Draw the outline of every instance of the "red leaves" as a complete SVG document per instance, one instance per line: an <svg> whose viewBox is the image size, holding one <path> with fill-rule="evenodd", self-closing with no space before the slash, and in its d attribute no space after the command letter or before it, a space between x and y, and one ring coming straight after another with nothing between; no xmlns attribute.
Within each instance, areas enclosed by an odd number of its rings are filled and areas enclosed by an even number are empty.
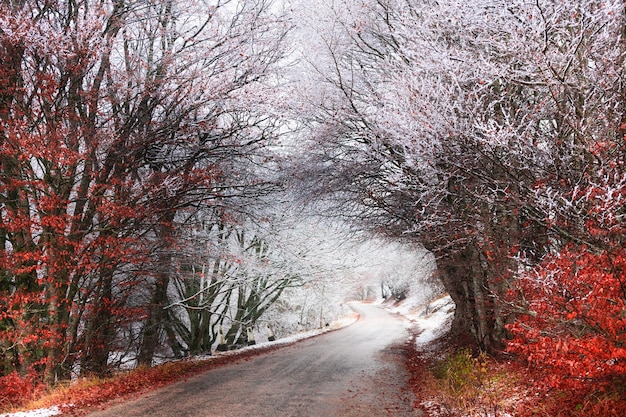
<svg viewBox="0 0 626 417"><path fill-rule="evenodd" d="M37 385L33 374L30 374L24 377L20 377L16 371L0 378L0 409L5 409L14 406L22 405L27 401L31 399L36 390Z"/></svg>
<svg viewBox="0 0 626 417"><path fill-rule="evenodd" d="M533 273L520 280L521 290L527 301L526 309L537 314L521 314L515 323L508 327L515 337L509 344L509 350L524 355L530 366L542 372L546 383L551 387L582 389L592 384L598 386L610 384L614 379L626 377L626 283L623 276L626 269L626 251L620 248L610 252L594 253L587 249L570 246L557 255L547 260Z"/></svg>

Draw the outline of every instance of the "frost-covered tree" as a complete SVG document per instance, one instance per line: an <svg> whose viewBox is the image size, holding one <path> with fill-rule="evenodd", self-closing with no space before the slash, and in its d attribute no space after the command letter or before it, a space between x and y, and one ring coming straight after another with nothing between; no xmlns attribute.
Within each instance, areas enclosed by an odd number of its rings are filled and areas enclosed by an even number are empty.
<svg viewBox="0 0 626 417"><path fill-rule="evenodd" d="M382 254L376 274L381 288L381 296L386 299L390 298L397 301L412 297L414 303L422 304L426 303L442 289L435 279L435 262L431 253L423 248L417 250L403 245L391 245Z"/></svg>
<svg viewBox="0 0 626 417"><path fill-rule="evenodd" d="M569 241L601 248L621 243L621 236L612 242L600 242L587 228L589 219L598 216L589 198L576 198L595 183L616 190L621 189L623 144L624 2L566 1L562 2L484 1L395 1L352 2L347 0L329 5L318 48L321 57L312 61L323 94L308 94L316 110L308 120L314 141L303 169L306 178L315 178L308 195L327 196L372 231L422 243L436 255L441 279L457 305L453 332L469 334L486 349L500 349L510 311L501 300L519 270L533 265Z"/></svg>
<svg viewBox="0 0 626 417"><path fill-rule="evenodd" d="M167 307L168 317L165 327L167 336L163 342L167 342L174 355L210 353L215 344L224 342L229 345L246 343L247 329L256 327L258 322L264 314L279 298L286 288L303 285L303 278L287 265L290 259L285 259L276 236L267 229L275 226L265 223L265 228L250 222L226 223L219 217L211 217L204 213L200 214L202 228L194 230L188 236L184 251L175 256L176 272L171 279L168 294L169 303ZM224 341L219 340L220 335L224 337Z"/></svg>

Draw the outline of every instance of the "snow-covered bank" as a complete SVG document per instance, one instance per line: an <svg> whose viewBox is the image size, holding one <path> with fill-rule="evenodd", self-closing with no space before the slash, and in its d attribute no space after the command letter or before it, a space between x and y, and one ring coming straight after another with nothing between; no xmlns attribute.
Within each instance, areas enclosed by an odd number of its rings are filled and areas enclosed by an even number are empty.
<svg viewBox="0 0 626 417"><path fill-rule="evenodd" d="M215 352L213 356L201 356L196 359L205 360L215 356L223 356L236 355L240 353L272 347L291 344L301 340L316 336L326 332L336 330L350 325L357 321L359 317L357 313L352 312L352 313L330 323L327 326L297 333L277 340L258 343L235 350L222 352Z"/></svg>
<svg viewBox="0 0 626 417"><path fill-rule="evenodd" d="M447 295L432 302L423 308L416 319L417 324L422 331L416 339L417 345L424 345L444 335L449 332L454 314L455 308L455 304L450 296Z"/></svg>
<svg viewBox="0 0 626 417"><path fill-rule="evenodd" d="M455 309L455 305L451 297L447 294L433 300L427 304L417 304L419 298L413 299L409 297L393 306L387 307L391 311L400 314L410 320L417 328L420 332L416 339L416 344L422 347L442 336L449 332Z"/></svg>
<svg viewBox="0 0 626 417"><path fill-rule="evenodd" d="M412 327L416 327L419 332L415 340L416 347L421 357L438 360L442 354L437 343L431 343L449 333L455 310L455 305L451 297L446 294L432 300L427 304L415 305L418 304L409 298L390 307L388 309L409 319ZM466 413L457 409L451 408L450 401L441 396L441 392L437 390L434 394L427 395L420 400L421 407L430 416L434 417L454 415L459 416L514 417L510 413L497 408L506 404L505 400L498 400L498 405L494 406L492 402L484 403L485 407L480 406L479 414L472 412ZM493 382L486 390L490 389L495 391L497 383ZM509 395L508 400L515 401L515 397ZM493 408L493 412L488 411L489 406Z"/></svg>

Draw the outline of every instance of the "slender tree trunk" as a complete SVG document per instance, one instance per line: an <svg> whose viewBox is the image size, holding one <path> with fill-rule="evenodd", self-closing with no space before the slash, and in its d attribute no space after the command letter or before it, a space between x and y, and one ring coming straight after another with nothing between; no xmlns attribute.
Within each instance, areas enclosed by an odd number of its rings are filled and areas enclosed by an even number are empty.
<svg viewBox="0 0 626 417"><path fill-rule="evenodd" d="M167 312L164 308L168 302L168 290L170 278L172 255L168 248L164 247L159 251L153 293L148 312L148 316L144 326L142 342L138 356L138 365L151 366L159 341L163 326L167 318ZM172 234L171 223L174 217L174 212L169 214L160 228L158 237L161 242L169 242Z"/></svg>
<svg viewBox="0 0 626 417"><path fill-rule="evenodd" d="M81 373L92 374L99 376L105 376L109 374L108 363L112 342L115 335L114 325L114 318L112 312L113 295L112 292L113 285L112 272L109 268L104 267L98 285L98 292L91 317L86 331L85 352L81 368Z"/></svg>
<svg viewBox="0 0 626 417"><path fill-rule="evenodd" d="M159 255L159 270L156 275L153 296L150 305L146 322L144 326L143 337L138 359L138 364L142 365L151 366L153 361L154 355L158 346L162 329L167 316L164 306L166 305L168 300L167 291L169 284L169 267L171 259L171 255L165 251Z"/></svg>

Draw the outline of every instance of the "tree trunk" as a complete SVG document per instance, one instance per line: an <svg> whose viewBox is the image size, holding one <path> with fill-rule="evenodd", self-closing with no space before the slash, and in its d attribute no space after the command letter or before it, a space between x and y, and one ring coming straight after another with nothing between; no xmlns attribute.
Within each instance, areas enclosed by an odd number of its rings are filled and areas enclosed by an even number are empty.
<svg viewBox="0 0 626 417"><path fill-rule="evenodd" d="M167 314L163 307L167 304L168 299L167 295L167 291L169 284L169 270L159 268L155 280L153 296L149 307L148 316L144 327L142 343L138 357L138 364L141 365L151 366L159 341L161 333ZM164 267L169 265L172 256L168 253L163 253L159 255L159 266Z"/></svg>
<svg viewBox="0 0 626 417"><path fill-rule="evenodd" d="M464 343L474 343L482 350L490 352L499 351L502 346L502 339L505 321L501 317L501 312L497 306L499 294L493 294L488 284L490 282L489 271L482 259L480 249L473 244L459 251L441 258L439 262L442 283L455 303L456 308L451 331L454 338Z"/></svg>
<svg viewBox="0 0 626 417"><path fill-rule="evenodd" d="M92 315L89 321L85 339L85 351L81 367L81 373L105 376L109 374L108 365L108 360L111 348L111 344L115 335L114 326L114 320L112 312L112 271L107 268L101 272L101 276L98 286L97 302L95 304Z"/></svg>
<svg viewBox="0 0 626 417"><path fill-rule="evenodd" d="M170 275L172 256L171 252L167 248L163 247L159 250L153 293L148 312L148 316L144 325L143 336L141 345L137 360L139 365L151 366L159 341L163 325L167 318L167 312L164 308L168 302L168 290L170 279ZM173 210L167 217L159 229L158 237L161 242L169 242L172 234L171 223L174 217Z"/></svg>

